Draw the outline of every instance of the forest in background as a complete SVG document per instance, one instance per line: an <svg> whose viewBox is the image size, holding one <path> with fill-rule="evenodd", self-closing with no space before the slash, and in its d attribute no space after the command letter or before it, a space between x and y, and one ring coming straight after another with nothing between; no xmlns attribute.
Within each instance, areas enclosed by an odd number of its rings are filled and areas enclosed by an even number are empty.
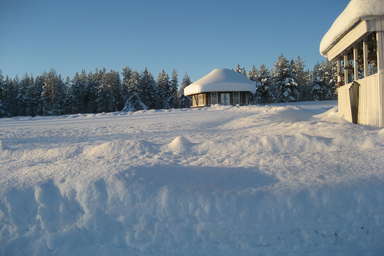
<svg viewBox="0 0 384 256"><path fill-rule="evenodd" d="M193 82L186 73L179 83L179 74L174 70L171 75L162 70L155 79L152 73L147 69L141 72L125 67L120 72L103 68L90 72L82 71L77 73L72 77L63 78L60 74L53 70L36 76L26 74L22 78L5 76L0 71L0 117L25 116L35 116L124 111L133 111L151 109L185 108L190 106L190 98L183 95L183 89ZM233 69L255 82L256 90L253 101L256 104L317 100L327 100L336 98L335 91L336 82L334 77L335 71L335 66L327 61L315 65L313 70L306 70L304 61L300 57L290 60L283 56L279 56L271 69L262 64L259 68L254 66L248 70L239 64Z"/></svg>

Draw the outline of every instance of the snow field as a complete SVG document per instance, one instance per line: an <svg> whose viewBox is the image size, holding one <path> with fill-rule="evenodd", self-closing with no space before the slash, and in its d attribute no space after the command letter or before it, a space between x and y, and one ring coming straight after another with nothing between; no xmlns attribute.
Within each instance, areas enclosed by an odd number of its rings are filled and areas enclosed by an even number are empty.
<svg viewBox="0 0 384 256"><path fill-rule="evenodd" d="M117 113L69 118L25 119L0 119L0 139L8 146L0 154L0 255L255 255L379 255L383 253L384 222L383 161L384 133L382 129L352 125L340 119L333 107L334 102L292 104L260 107L217 107L194 110L152 111L123 115Z"/></svg>

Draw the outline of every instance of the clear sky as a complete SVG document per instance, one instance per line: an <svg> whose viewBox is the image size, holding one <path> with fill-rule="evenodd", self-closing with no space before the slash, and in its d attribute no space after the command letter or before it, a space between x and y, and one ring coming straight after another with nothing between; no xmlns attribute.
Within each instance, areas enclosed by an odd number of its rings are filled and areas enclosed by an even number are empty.
<svg viewBox="0 0 384 256"><path fill-rule="evenodd" d="M309 68L323 59L319 53L319 44L322 37L337 16L350 0L189 0L10 0L0 0L0 70L6 75L22 75L26 73L38 74L53 69L66 76L82 70L91 71L98 67L119 70L125 65L141 71L147 66L155 75L163 68L170 73L174 67L182 76L187 71L194 80L217 67L226 67L231 68L238 63L248 68L252 65L266 64L270 67L278 55L283 54L289 58L301 56Z"/></svg>

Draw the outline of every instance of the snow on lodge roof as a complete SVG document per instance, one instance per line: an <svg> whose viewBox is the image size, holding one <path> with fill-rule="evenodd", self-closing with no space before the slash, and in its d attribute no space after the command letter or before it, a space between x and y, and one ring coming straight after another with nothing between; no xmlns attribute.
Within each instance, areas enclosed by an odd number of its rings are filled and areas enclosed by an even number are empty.
<svg viewBox="0 0 384 256"><path fill-rule="evenodd" d="M346 8L339 16L335 21L328 32L324 36L321 42L320 47L320 53L324 56L333 45L346 33L355 25L360 21L366 18L373 16L380 16L384 15L384 0L351 0Z"/></svg>
<svg viewBox="0 0 384 256"><path fill-rule="evenodd" d="M188 86L184 90L184 95L188 96L200 93L213 92L231 92L248 91L252 93L256 93L256 83L246 78L245 76L230 69L215 69L202 78Z"/></svg>

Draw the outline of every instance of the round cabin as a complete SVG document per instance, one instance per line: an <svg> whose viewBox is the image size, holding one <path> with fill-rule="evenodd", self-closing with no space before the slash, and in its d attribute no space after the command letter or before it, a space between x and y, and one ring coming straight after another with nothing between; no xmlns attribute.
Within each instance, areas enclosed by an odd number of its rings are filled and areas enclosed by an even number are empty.
<svg viewBox="0 0 384 256"><path fill-rule="evenodd" d="M347 120L354 123L383 127L384 125L384 8L384 0L351 0L346 8L335 21L330 29L323 38L320 47L320 53L331 61L336 63L337 76L338 112Z"/></svg>
<svg viewBox="0 0 384 256"><path fill-rule="evenodd" d="M184 95L192 97L192 107L203 107L217 104L224 105L248 105L251 103L253 95L256 91L256 83L248 79L243 75L232 70L228 69L216 69L211 72L202 78L188 86L184 90Z"/></svg>

